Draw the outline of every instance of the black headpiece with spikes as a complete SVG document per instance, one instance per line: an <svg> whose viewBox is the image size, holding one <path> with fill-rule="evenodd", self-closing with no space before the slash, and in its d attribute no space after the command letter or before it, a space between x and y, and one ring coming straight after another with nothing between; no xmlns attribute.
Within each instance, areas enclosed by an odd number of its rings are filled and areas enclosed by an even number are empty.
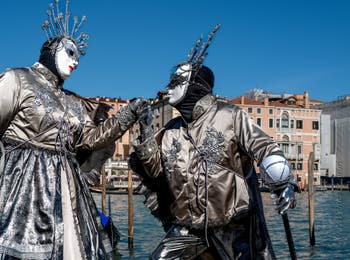
<svg viewBox="0 0 350 260"><path fill-rule="evenodd" d="M213 79L209 80L212 82L207 82L201 75L200 71L203 66L203 62L208 54L207 50L211 43L211 42L221 25L217 24L214 28L208 35L207 39L203 41L203 36L202 34L196 42L194 47L192 47L186 61L179 63L173 68L169 85L166 87L172 88L180 84L181 81L188 81L194 83L198 83L196 79L200 79L203 86L211 91L213 84ZM180 75L175 72L182 66L187 64L191 66L188 67L191 72L191 77L187 79ZM210 71L211 74L213 78L212 72ZM187 72L184 69L183 72ZM204 86L203 84L204 81Z"/></svg>

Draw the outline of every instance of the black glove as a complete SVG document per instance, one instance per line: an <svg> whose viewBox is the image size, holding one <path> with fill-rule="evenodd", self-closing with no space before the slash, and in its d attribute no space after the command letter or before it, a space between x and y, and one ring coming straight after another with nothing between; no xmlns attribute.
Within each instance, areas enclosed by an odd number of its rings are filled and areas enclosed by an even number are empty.
<svg viewBox="0 0 350 260"><path fill-rule="evenodd" d="M279 190L275 190L271 192L271 197L274 201L274 203L279 214L283 215L284 214L291 208L292 209L296 207L296 202L294 188L292 184L288 183L285 187Z"/></svg>

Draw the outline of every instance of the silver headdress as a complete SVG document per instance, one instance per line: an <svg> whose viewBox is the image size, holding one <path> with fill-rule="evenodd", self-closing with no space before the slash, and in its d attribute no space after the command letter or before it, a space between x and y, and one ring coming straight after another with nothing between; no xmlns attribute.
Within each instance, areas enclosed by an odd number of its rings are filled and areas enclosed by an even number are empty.
<svg viewBox="0 0 350 260"><path fill-rule="evenodd" d="M203 35L200 36L195 45L192 49L191 47L190 53L188 54L188 58L186 63L188 63L192 64L193 69L198 67L199 68L203 62L207 55L206 51L215 35L221 25L217 24L212 31L208 35L207 39L204 43L203 40Z"/></svg>
<svg viewBox="0 0 350 260"><path fill-rule="evenodd" d="M202 34L196 42L195 46L191 49L186 61L179 63L173 67L170 79L170 83L167 86L167 88L173 88L179 85L184 82L189 82L187 83L193 82L198 74L202 67L202 64L207 55L206 51L215 35L221 25L217 24L214 28L208 35L207 39L203 42L203 36ZM212 86L205 80L203 80L210 91ZM188 65L186 64L191 65L187 67L189 68L184 68L183 64L184 65ZM178 71L181 67L180 74ZM182 76L186 74L186 76ZM189 72L191 73L186 73Z"/></svg>
<svg viewBox="0 0 350 260"><path fill-rule="evenodd" d="M49 6L49 8L47 11L48 20L43 23L42 28L44 30L49 41L52 39L59 37L64 37L72 39L76 42L79 51L81 55L85 55L85 50L88 46L86 42L88 40L89 36L82 31L77 37L78 32L86 18L86 16L82 16L80 23L77 16L74 17L73 25L71 31L69 28L69 23L70 13L68 10L69 0L65 0L65 15L60 11L59 4L59 0L55 0L55 6L52 2Z"/></svg>

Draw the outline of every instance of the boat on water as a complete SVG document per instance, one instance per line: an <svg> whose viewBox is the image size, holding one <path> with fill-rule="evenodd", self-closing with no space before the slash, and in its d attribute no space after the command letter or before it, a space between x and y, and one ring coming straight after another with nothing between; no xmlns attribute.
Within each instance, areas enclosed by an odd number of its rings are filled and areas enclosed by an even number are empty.
<svg viewBox="0 0 350 260"><path fill-rule="evenodd" d="M106 190L106 194L128 194L128 187L124 187L126 188L107 188ZM89 186L90 192L95 193L102 193L102 189L99 187L91 186L90 188ZM136 187L134 188L133 189L133 194L139 194L138 188Z"/></svg>
<svg viewBox="0 0 350 260"><path fill-rule="evenodd" d="M109 176L106 178L107 182L105 190L106 190L106 194L127 194L128 192L128 185L129 185L127 176L123 176L113 175L114 176ZM132 177L132 181L133 193L135 194L139 194L140 187L141 183L140 179ZM90 191L96 193L102 193L103 187L100 185L95 185L90 187Z"/></svg>

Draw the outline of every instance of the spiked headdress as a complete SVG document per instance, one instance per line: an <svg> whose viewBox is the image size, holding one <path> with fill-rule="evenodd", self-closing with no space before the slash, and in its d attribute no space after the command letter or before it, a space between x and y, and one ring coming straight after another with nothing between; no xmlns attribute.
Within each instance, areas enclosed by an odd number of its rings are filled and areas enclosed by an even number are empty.
<svg viewBox="0 0 350 260"><path fill-rule="evenodd" d="M196 40L195 46L191 49L189 55L188 53L188 58L186 63L188 63L192 65L192 70L196 70L198 71L208 53L206 52L211 42L221 25L217 24L212 31L212 32L209 33L206 41L203 41L203 35L201 35L197 41Z"/></svg>
<svg viewBox="0 0 350 260"><path fill-rule="evenodd" d="M207 50L211 42L221 25L217 24L214 28L208 35L206 40L203 40L203 36L202 34L196 42L195 46L191 49L186 61L179 63L173 67L171 75L170 82L167 87L169 88L173 88L182 83L180 82L193 82L199 78L210 91L213 86L213 82L208 82L202 75L200 75L203 70L201 70L203 62L207 55ZM181 68L181 72L179 75L178 68ZM210 77L214 77L211 71L210 72ZM205 71L211 70L209 68L205 68ZM185 66L183 65L189 65L184 70ZM183 75L189 75L185 77ZM213 79L209 80L213 81Z"/></svg>
<svg viewBox="0 0 350 260"><path fill-rule="evenodd" d="M80 22L77 16L74 17L72 29L69 28L69 23L70 13L68 9L69 4L69 0L65 0L65 15L60 10L59 4L59 0L54 0L55 4L51 3L47 12L48 19L43 23L42 28L45 32L49 42L54 39L60 37L70 38L70 39L74 40L77 45L79 51L81 55L85 55L85 50L88 46L86 42L89 38L88 35L83 32L81 32L78 36L78 32L86 18L86 16L82 16Z"/></svg>

